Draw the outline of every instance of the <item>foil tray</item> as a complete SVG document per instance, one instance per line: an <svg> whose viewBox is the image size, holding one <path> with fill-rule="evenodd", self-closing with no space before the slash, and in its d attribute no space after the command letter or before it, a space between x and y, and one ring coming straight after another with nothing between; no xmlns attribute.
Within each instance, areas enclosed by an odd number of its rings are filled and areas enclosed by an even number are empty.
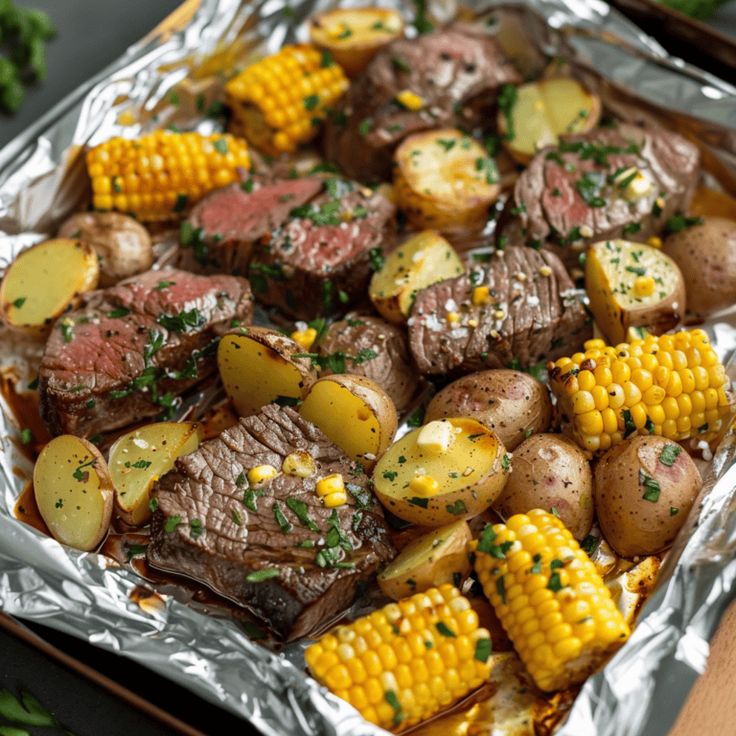
<svg viewBox="0 0 736 736"><path fill-rule="evenodd" d="M8 405L0 401L0 609L18 618L37 621L134 660L249 721L266 734L358 736L385 733L303 673L302 647L296 644L277 654L253 642L236 622L199 612L167 595L158 606L141 607L134 599L141 578L103 556L72 551L13 518L14 505L32 471L30 462L19 449L19 429ZM202 119L202 111L218 96L225 73L255 54L275 51L284 43L304 38L304 20L316 11L338 4L324 0L203 0L189 1L159 28L70 95L0 152L0 271L23 248L48 236L62 218L85 204L89 195L83 164L83 150L114 135L132 136L171 123L208 132L218 127L218 120ZM696 677L704 670L711 636L733 595L736 567L736 430L730 429L711 464L702 493L663 567L656 590L644 609L631 639L602 671L588 680L558 732L567 736L666 734ZM522 66L533 66L540 53L563 56L600 92L606 105L627 120L662 120L699 143L709 175L728 190L736 187L736 87L667 55L661 46L600 0L527 0L513 4L480 0L466 4L478 13L498 13L510 41L505 50ZM736 319L728 315L706 326L722 359L729 362L736 348ZM0 333L0 362L34 357L4 332ZM459 10L452 0L428 3L437 21L451 20ZM168 102L174 87L181 102L176 108ZM377 3L403 8L399 1Z"/></svg>

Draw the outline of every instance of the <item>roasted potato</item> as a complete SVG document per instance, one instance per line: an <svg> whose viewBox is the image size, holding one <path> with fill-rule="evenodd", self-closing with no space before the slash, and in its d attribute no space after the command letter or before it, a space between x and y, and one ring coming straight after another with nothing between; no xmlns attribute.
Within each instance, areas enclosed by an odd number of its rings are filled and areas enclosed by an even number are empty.
<svg viewBox="0 0 736 736"><path fill-rule="evenodd" d="M115 493L115 507L122 521L135 526L143 525L150 517L149 503L151 490L157 480L171 470L177 458L192 453L199 445L201 434L200 424L192 423L160 422L144 426L123 435L114 443L109 452L109 469Z"/></svg>
<svg viewBox="0 0 736 736"><path fill-rule="evenodd" d="M86 212L72 215L59 228L58 237L78 239L90 244L97 254L100 272L99 283L101 287L111 286L121 280L149 270L153 263L153 250L151 237L145 227L131 217L116 212Z"/></svg>
<svg viewBox="0 0 736 736"><path fill-rule="evenodd" d="M642 326L654 334L660 334L676 326L685 312L686 304L684 278L676 263L659 249L648 245L619 240L597 242L588 249L585 270L585 284L591 311L597 324L609 342L614 345L625 341L629 328Z"/></svg>
<svg viewBox="0 0 736 736"><path fill-rule="evenodd" d="M522 85L517 88L515 96L508 104L500 106L497 123L498 131L503 137L504 145L513 158L520 163L527 164L541 148L558 144L560 135L586 132L593 129L599 121L601 110L600 98L587 90L576 80L564 77L556 77Z"/></svg>
<svg viewBox="0 0 736 736"><path fill-rule="evenodd" d="M256 413L261 407L273 402L296 405L317 378L317 373L309 357L297 357L304 354L303 350L295 341L276 331L261 327L236 328L222 337L218 347L217 359L220 375L226 391L241 416L246 416Z"/></svg>
<svg viewBox="0 0 736 736"><path fill-rule="evenodd" d="M460 518L466 519L477 515L487 509L500 493L506 481L510 463L503 444L493 432L474 418L448 418L431 422L403 436L389 448L377 464L373 474L374 489L380 501L391 513L407 521L429 527L442 526Z"/></svg>
<svg viewBox="0 0 736 736"><path fill-rule="evenodd" d="M66 239L54 239L41 242L21 252L10 265L0 285L0 309L4 320L9 326L32 331L46 331L65 310L78 302L79 295L97 288L99 274L98 259L92 246L80 240Z"/></svg>
<svg viewBox="0 0 736 736"><path fill-rule="evenodd" d="M590 532L593 520L593 478L587 455L577 445L562 435L554 434L535 434L521 444L513 454L512 471L502 492L492 506L504 519L519 513L524 514L535 507L554 512L579 542Z"/></svg>
<svg viewBox="0 0 736 736"><path fill-rule="evenodd" d="M397 149L395 156L394 188L398 207L403 210L409 223L417 229L434 229L446 234L460 235L482 229L488 218L488 209L500 193L498 172L495 161L477 141L457 129L439 129L412 135L406 138Z"/></svg>
<svg viewBox="0 0 736 736"><path fill-rule="evenodd" d="M449 384L435 395L427 407L425 422L451 416L464 416L474 418L493 430L508 450L513 450L527 437L533 434L547 431L550 425L552 410L549 394L545 386L529 374L509 369L493 369L464 376Z"/></svg>
<svg viewBox="0 0 736 736"><path fill-rule="evenodd" d="M678 265L683 274L687 274L687 310L701 317L731 306L736 302L736 221L719 217L705 217L703 221L667 237L662 251Z"/></svg>
<svg viewBox="0 0 736 736"><path fill-rule="evenodd" d="M96 447L86 440L72 435L61 435L49 441L41 452L34 467L33 484L36 503L43 519L55 539L74 548L86 551L95 549L106 535L109 527L113 506L113 485L105 460Z"/></svg>
<svg viewBox="0 0 736 736"><path fill-rule="evenodd" d="M701 477L693 460L681 446L670 440L657 436L636 436L608 450L599 461L595 470L595 507L602 533L613 549L623 557L643 556L658 553L669 547L684 523L701 487Z"/></svg>
<svg viewBox="0 0 736 736"><path fill-rule="evenodd" d="M344 319L331 323L319 341L318 348L323 364L321 375L339 372L361 375L374 381L383 388L400 411L410 403L416 392L418 377L410 357L404 331L378 317L350 312Z"/></svg>
<svg viewBox="0 0 736 736"><path fill-rule="evenodd" d="M408 317L417 292L437 282L460 275L465 271L462 261L451 245L435 231L427 230L412 236L402 245L390 253L379 270L374 273L369 286L369 295L377 310L389 321L396 324L403 324Z"/></svg>
<svg viewBox="0 0 736 736"><path fill-rule="evenodd" d="M382 455L393 439L397 429L398 421L395 406L384 390L373 381L362 376L343 374L322 377L309 388L299 409L301 415L320 429L349 456L369 467Z"/></svg>
<svg viewBox="0 0 736 736"><path fill-rule="evenodd" d="M409 543L399 554L378 576L377 581L382 592L389 597L398 600L445 583L452 583L458 588L470 572L470 564L466 547L473 537L466 521L460 520L427 533Z"/></svg>
<svg viewBox="0 0 736 736"><path fill-rule="evenodd" d="M403 21L398 11L391 9L375 7L337 9L324 12L311 19L309 27L310 39L312 43L330 54L350 77L357 76L367 65L376 53L389 43L403 35Z"/></svg>

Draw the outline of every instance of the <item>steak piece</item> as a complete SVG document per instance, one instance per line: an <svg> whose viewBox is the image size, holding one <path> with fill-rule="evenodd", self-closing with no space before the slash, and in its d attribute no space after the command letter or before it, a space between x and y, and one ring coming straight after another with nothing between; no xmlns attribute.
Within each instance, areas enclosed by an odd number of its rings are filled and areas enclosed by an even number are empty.
<svg viewBox="0 0 736 736"><path fill-rule="evenodd" d="M698 179L699 153L695 146L677 134L660 129L652 130L623 124L613 129L601 129L567 138L556 147L547 148L536 155L528 167L518 178L508 210L516 214L500 231L513 244L521 243L552 248L569 267L576 264L579 253L592 243L602 240L621 238L641 242L662 231L668 218L687 209Z"/></svg>
<svg viewBox="0 0 736 736"><path fill-rule="evenodd" d="M325 191L308 204L291 210L290 218L267 242L264 238L255 248L250 268L250 280L256 299L263 304L276 306L286 314L298 319L311 319L320 314L327 315L347 309L350 304L364 298L371 274L371 253L372 249L389 250L393 243L395 228L395 206L384 197L357 183L332 177L324 182Z"/></svg>
<svg viewBox="0 0 736 736"><path fill-rule="evenodd" d="M497 252L488 263L473 265L467 274L437 283L418 293L409 321L409 345L419 370L426 374L465 373L514 365L528 367L544 359L552 359L577 351L592 334L592 329L584 309L577 299L573 284L560 260L552 253L519 246ZM489 288L487 303L473 305L474 289L484 286Z"/></svg>
<svg viewBox="0 0 736 736"><path fill-rule="evenodd" d="M370 578L380 564L392 559L394 552L379 505L373 500L367 476L316 428L292 409L269 404L259 414L243 418L217 438L202 444L197 451L178 460L174 470L159 481L156 495L158 506L153 516L151 541L147 553L150 564L158 569L194 578L263 619L275 633L290 641L326 625L352 603L359 585ZM267 464L281 470L284 458L297 450L310 454L317 471L307 479L283 473L251 490L245 478L252 467ZM317 480L333 473L341 473L349 491L347 504L331 509L325 507L315 490Z"/></svg>
<svg viewBox="0 0 736 736"><path fill-rule="evenodd" d="M170 411L179 403L176 397L216 369L215 352L219 336L228 330L234 320L248 324L252 311L251 291L245 279L223 275L206 277L172 269L146 272L104 290L90 293L82 307L65 315L58 320L46 344L39 374L41 413L52 434L68 433L87 437Z"/></svg>
<svg viewBox="0 0 736 736"><path fill-rule="evenodd" d="M254 242L267 235L284 223L288 217L290 210L306 203L322 189L323 182L316 178L287 179L274 181L254 176L241 183L235 184L216 190L204 198L195 206L182 230L182 246L179 267L197 272L222 273L246 275Z"/></svg>
<svg viewBox="0 0 736 736"><path fill-rule="evenodd" d="M321 362L324 368L320 375L335 373L346 373L364 376L374 381L386 391L399 411L408 405L416 393L418 375L408 350L404 331L380 318L351 312L344 319L331 323L318 345Z"/></svg>
<svg viewBox="0 0 736 736"><path fill-rule="evenodd" d="M386 179L390 177L392 152L404 137L422 130L449 127L461 127L467 130L489 118L495 105L497 91L504 84L522 82L519 74L503 54L495 39L478 26L458 25L414 38L394 41L376 55L362 75L354 80L338 108L327 119L324 141L326 159L336 162L348 176L363 181ZM396 101L396 96L406 89L422 97L423 107L416 111L408 110Z"/></svg>

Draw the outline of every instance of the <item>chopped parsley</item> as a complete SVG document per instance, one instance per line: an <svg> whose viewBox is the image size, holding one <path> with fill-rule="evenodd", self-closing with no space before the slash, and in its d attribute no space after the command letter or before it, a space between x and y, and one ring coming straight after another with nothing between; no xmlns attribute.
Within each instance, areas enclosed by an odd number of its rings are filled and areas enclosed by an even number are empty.
<svg viewBox="0 0 736 736"><path fill-rule="evenodd" d="M202 326L206 321L205 316L196 308L183 311L176 315L161 315L157 318L157 322L171 332L175 332L179 333L186 332L190 329L194 330Z"/></svg>
<svg viewBox="0 0 736 736"><path fill-rule="evenodd" d="M444 622L440 621L435 624L435 627L440 634L446 637L452 638L456 638L456 633L451 629L444 623Z"/></svg>
<svg viewBox="0 0 736 736"><path fill-rule="evenodd" d="M143 459L141 459L133 463L129 462L131 461L127 461L123 464L125 468L138 469L147 469L152 463L151 461L147 461Z"/></svg>
<svg viewBox="0 0 736 736"><path fill-rule="evenodd" d="M182 523L182 519L180 515L174 515L167 518L165 522L164 527L166 533L173 533L178 527Z"/></svg>
<svg viewBox="0 0 736 736"><path fill-rule="evenodd" d="M387 690L384 695L386 702L394 709L393 725L396 726L400 725L404 719L403 708L394 690Z"/></svg>
<svg viewBox="0 0 736 736"><path fill-rule="evenodd" d="M445 507L448 512L454 515L460 515L468 513L467 507L463 501L458 499L452 504L447 504Z"/></svg>
<svg viewBox="0 0 736 736"><path fill-rule="evenodd" d="M659 462L666 466L671 467L675 462L682 451L681 446L676 444L667 444L662 450L659 457Z"/></svg>
<svg viewBox="0 0 736 736"><path fill-rule="evenodd" d="M287 520L282 511L278 503L274 503L272 508L275 519L280 528L283 533L288 533L292 531L293 527L291 523Z"/></svg>
<svg viewBox="0 0 736 736"><path fill-rule="evenodd" d="M506 83L501 89L498 96L498 105L499 109L503 115L506 123L506 129L505 138L510 141L515 139L515 129L513 117L513 110L517 100L518 94L516 87Z"/></svg>
<svg viewBox="0 0 736 736"><path fill-rule="evenodd" d="M591 557L596 551L601 542L601 538L590 534L588 534L582 541L580 547Z"/></svg>
<svg viewBox="0 0 736 736"><path fill-rule="evenodd" d="M88 461L83 462L74 470L73 474L73 478L79 482L86 482L89 476L88 472L83 472L84 469L91 466L96 462L94 458Z"/></svg>
<svg viewBox="0 0 736 736"><path fill-rule="evenodd" d="M661 491L660 483L653 478L649 476L640 469L639 474L639 484L643 486L644 490L642 498L650 502L655 503L658 501Z"/></svg>
<svg viewBox="0 0 736 736"><path fill-rule="evenodd" d="M197 518L190 520L190 536L194 539L200 537L203 531L203 525L201 520Z"/></svg>
<svg viewBox="0 0 736 736"><path fill-rule="evenodd" d="M22 445L26 446L30 444L33 440L33 435L31 430L27 428L23 428L20 433L20 440Z"/></svg>
<svg viewBox="0 0 736 736"><path fill-rule="evenodd" d="M257 583L277 577L280 575L280 571L275 568L263 568L250 573L245 578L246 582L253 583Z"/></svg>
<svg viewBox="0 0 736 736"><path fill-rule="evenodd" d="M294 497L288 497L286 501L287 506L295 515L301 524L303 526L315 532L319 531L319 528L308 512L308 507L306 503Z"/></svg>
<svg viewBox="0 0 736 736"><path fill-rule="evenodd" d="M26 301L27 297L17 297L12 303L15 308L20 309Z"/></svg>
<svg viewBox="0 0 736 736"><path fill-rule="evenodd" d="M680 214L676 214L668 219L665 224L664 229L665 234L670 234L679 233L693 226L702 224L704 222L702 217L696 216L688 216Z"/></svg>
<svg viewBox="0 0 736 736"><path fill-rule="evenodd" d="M485 663L492 653L492 643L490 638L482 638L477 640L475 649L474 658L479 661Z"/></svg>

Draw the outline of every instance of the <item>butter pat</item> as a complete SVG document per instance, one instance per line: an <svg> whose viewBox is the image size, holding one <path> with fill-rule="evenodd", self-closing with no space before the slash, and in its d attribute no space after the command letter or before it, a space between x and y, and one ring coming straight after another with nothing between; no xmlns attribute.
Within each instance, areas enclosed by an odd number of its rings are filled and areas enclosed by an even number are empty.
<svg viewBox="0 0 736 736"><path fill-rule="evenodd" d="M417 446L424 452L434 455L444 454L449 450L455 439L455 434L452 424L446 420L436 420L428 423L421 429L417 436Z"/></svg>

